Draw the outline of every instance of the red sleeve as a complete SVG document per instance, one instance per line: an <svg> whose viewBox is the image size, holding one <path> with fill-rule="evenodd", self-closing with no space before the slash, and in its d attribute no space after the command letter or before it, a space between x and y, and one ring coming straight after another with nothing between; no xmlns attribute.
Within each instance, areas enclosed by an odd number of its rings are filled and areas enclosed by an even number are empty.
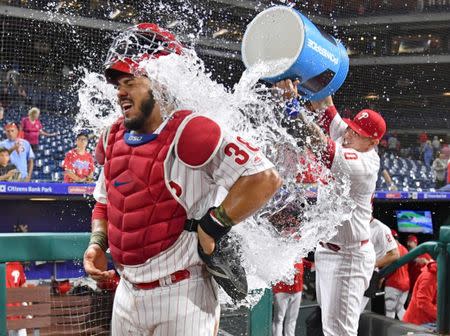
<svg viewBox="0 0 450 336"><path fill-rule="evenodd" d="M319 118L318 124L323 128L325 132L329 134L330 132L330 127L331 123L334 118L338 113L338 112L335 106L329 106L325 111Z"/></svg>
<svg viewBox="0 0 450 336"><path fill-rule="evenodd" d="M95 153L95 158L97 162L101 165L103 165L105 162L105 151L103 143L103 133L102 133L96 146Z"/></svg>
<svg viewBox="0 0 450 336"><path fill-rule="evenodd" d="M96 203L92 212L92 216L91 219L93 220L98 219L102 219L107 220L107 205L99 202L96 202Z"/></svg>
<svg viewBox="0 0 450 336"><path fill-rule="evenodd" d="M437 293L437 277L429 273L427 274L422 274L417 281L418 282L417 287L416 300L417 298L417 306L421 308L421 313L431 321L435 321L437 318L437 305L433 299Z"/></svg>
<svg viewBox="0 0 450 336"><path fill-rule="evenodd" d="M336 144L332 139L328 138L327 144L326 148L322 154L321 159L321 160L327 168L331 168L332 164L334 160L336 149Z"/></svg>
<svg viewBox="0 0 450 336"><path fill-rule="evenodd" d="M72 164L71 155L71 151L67 152L63 161L63 162L62 166L64 170L72 170Z"/></svg>

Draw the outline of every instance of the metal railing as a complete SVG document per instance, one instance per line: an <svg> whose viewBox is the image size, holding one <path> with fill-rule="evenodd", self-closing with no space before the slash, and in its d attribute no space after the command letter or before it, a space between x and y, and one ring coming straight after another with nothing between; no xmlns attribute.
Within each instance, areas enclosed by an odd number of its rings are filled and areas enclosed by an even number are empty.
<svg viewBox="0 0 450 336"><path fill-rule="evenodd" d="M404 265L425 253L429 253L437 262L438 268L438 275L437 279L438 283L437 294L437 332L440 334L450 334L450 275L449 271L450 267L450 216L445 223L447 224L440 227L439 241L431 241L423 243L415 248L395 262L381 270L380 275L384 277L392 273L400 267Z"/></svg>

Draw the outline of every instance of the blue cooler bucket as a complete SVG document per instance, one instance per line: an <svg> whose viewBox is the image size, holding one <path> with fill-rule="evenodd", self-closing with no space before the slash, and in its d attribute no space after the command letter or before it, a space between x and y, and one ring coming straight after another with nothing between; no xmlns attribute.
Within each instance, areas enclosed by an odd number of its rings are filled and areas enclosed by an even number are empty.
<svg viewBox="0 0 450 336"><path fill-rule="evenodd" d="M308 100L319 100L336 92L343 83L347 75L349 67L349 60L346 50L340 41L318 28L301 13L289 7L283 6L275 6L260 13L250 22L245 32L242 44L242 56L244 64L248 68L258 63L270 62L285 59L282 67L272 67L263 75L263 79L271 83L277 82L284 79L300 79L299 93Z"/></svg>

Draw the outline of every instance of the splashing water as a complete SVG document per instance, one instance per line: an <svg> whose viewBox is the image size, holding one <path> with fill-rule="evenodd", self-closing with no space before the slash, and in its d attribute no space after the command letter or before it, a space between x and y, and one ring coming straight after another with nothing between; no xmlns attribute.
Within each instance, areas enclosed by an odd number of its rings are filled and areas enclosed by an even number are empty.
<svg viewBox="0 0 450 336"><path fill-rule="evenodd" d="M266 207L233 230L242 247L243 261L247 271L250 289L264 288L281 279L288 280L294 272L292 265L316 246L319 240L329 240L336 232L335 225L349 218L352 206L349 196L349 184L342 181L334 182L322 186L315 205L308 202L308 190L298 185L295 179L296 174L317 163L310 160L300 163L300 158L305 157L305 149L296 145L298 140L291 135L281 125L284 104L275 90L258 84L258 80L267 68L278 66L283 67L288 60L281 61L276 64L261 64L244 72L241 79L232 90L228 90L222 85L212 80L203 63L192 50L181 56L175 54L142 62L142 68L151 80L155 97L163 107L175 105L176 109L190 109L198 113L212 118L218 122L226 132L236 133L260 147L274 164L284 179L283 191L269 202ZM119 114L113 87L105 82L101 75L87 72L79 91L80 103L80 112L77 120L83 120L83 127L89 126L93 129L98 129L111 123ZM285 207L289 207L290 211L299 214L295 216L300 225L288 235L280 235L270 221L268 217ZM323 168L320 176L325 177L329 172ZM163 113L167 116L170 112L167 108ZM305 111L308 119L314 118ZM249 299L251 304L257 301ZM315 153L319 158L321 153Z"/></svg>

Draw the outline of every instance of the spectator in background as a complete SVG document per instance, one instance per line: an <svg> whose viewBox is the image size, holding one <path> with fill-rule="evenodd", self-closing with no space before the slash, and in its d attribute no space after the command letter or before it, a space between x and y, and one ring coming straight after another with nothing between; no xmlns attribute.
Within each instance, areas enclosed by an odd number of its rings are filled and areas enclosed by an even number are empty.
<svg viewBox="0 0 450 336"><path fill-rule="evenodd" d="M17 288L26 286L26 278L23 266L20 262L7 262L5 271L6 275L6 288ZM17 330L8 330L8 336L27 336L27 332L26 329L21 329ZM19 303L10 303L9 306L19 306L23 303L17 302ZM20 317L13 316L8 318L12 320Z"/></svg>
<svg viewBox="0 0 450 336"><path fill-rule="evenodd" d="M35 152L39 143L39 135L49 136L53 136L58 134L56 133L48 133L42 129L43 127L39 119L40 111L37 107L32 107L28 112L28 117L24 117L21 121L21 129L24 133L24 139L29 142Z"/></svg>
<svg viewBox="0 0 450 336"><path fill-rule="evenodd" d="M421 148L428 140L428 136L426 132L423 132L419 134L418 138L419 144L420 142Z"/></svg>
<svg viewBox="0 0 450 336"><path fill-rule="evenodd" d="M11 181L19 178L19 173L16 166L8 161L10 160L9 152L6 148L2 147L0 147L0 181Z"/></svg>
<svg viewBox="0 0 450 336"><path fill-rule="evenodd" d="M389 152L393 153L394 154L398 154L397 150L398 148L399 142L397 138L397 134L395 133L394 133L389 137L388 142L388 148Z"/></svg>
<svg viewBox="0 0 450 336"><path fill-rule="evenodd" d="M0 104L0 121L4 119L4 109Z"/></svg>
<svg viewBox="0 0 450 336"><path fill-rule="evenodd" d="M92 155L88 152L86 150L88 143L88 135L85 133L79 133L76 138L76 148L73 149L66 153L65 158L63 162L64 174L64 181L69 183L72 182L92 182L95 168L94 165L94 161Z"/></svg>
<svg viewBox="0 0 450 336"><path fill-rule="evenodd" d="M16 166L20 173L20 180L28 183L31 179L34 163L34 153L28 141L27 140L18 138L19 129L15 123L8 123L5 127L5 132L8 139L0 142L0 147L5 147L8 151L10 155L10 159L12 164Z"/></svg>
<svg viewBox="0 0 450 336"><path fill-rule="evenodd" d="M418 325L436 323L437 317L437 263L433 261L423 268L423 269L417 280L413 290L411 301L403 318L404 322L412 323Z"/></svg>
<svg viewBox="0 0 450 336"><path fill-rule="evenodd" d="M439 151L441 146L441 144L438 138L438 136L435 136L433 137L432 146L435 152Z"/></svg>
<svg viewBox="0 0 450 336"><path fill-rule="evenodd" d="M433 158L433 148L430 140L427 140L425 144L424 145L422 153L423 155L423 160L426 166L430 169Z"/></svg>
<svg viewBox="0 0 450 336"><path fill-rule="evenodd" d="M415 285L417 279L421 272L423 267L432 261L432 257L427 253L426 253L419 256L412 261L408 263L408 270L410 281L410 290L412 291ZM418 240L415 235L409 234L407 240L407 247L409 252L410 251L418 246Z"/></svg>
<svg viewBox="0 0 450 336"><path fill-rule="evenodd" d="M405 311L404 307L410 287L410 283L408 270L408 266L407 264L399 268L387 277L385 285L385 296L386 316L394 319L397 314L399 320L402 320ZM398 235L396 231L392 230L392 235L396 241L398 248L401 257L408 253L408 249L398 242Z"/></svg>
<svg viewBox="0 0 450 336"><path fill-rule="evenodd" d="M441 153L439 153L438 157L434 160L432 166L435 178L435 185L436 189L438 189L446 185L446 178L447 164L447 160L445 159L445 155Z"/></svg>
<svg viewBox="0 0 450 336"><path fill-rule="evenodd" d="M25 106L29 100L26 92L24 88L20 83L20 73L16 69L12 69L7 72L5 80L3 84L4 86L1 95L0 99L4 106L13 105L17 106L21 111Z"/></svg>

